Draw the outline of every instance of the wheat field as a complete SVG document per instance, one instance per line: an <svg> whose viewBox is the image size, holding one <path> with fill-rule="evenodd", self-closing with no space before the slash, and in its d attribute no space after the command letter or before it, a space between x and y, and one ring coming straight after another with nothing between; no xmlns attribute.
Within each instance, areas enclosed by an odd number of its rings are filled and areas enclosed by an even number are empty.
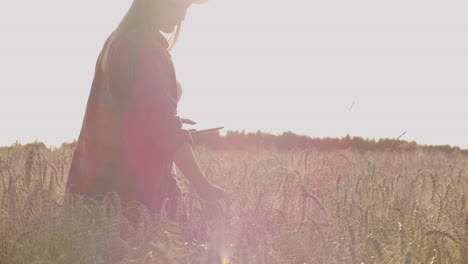
<svg viewBox="0 0 468 264"><path fill-rule="evenodd" d="M322 152L312 150L277 151L272 149L232 150L212 150L201 147L195 149L200 164L209 180L227 190L230 197L229 202L221 203L223 214L215 214L214 206L201 202L180 175L178 180L184 191L183 205L178 208L177 215L187 217L176 221L170 220L166 214L150 215L142 206L121 204L117 195L110 194L101 202L64 200L64 187L74 145L65 145L57 149L48 149L39 144L0 147L0 263L234 263L309 263L468 263L468 208L466 204L468 185L468 156L456 152L451 154L418 151L403 153L389 151L360 153L354 150ZM130 210L139 220L134 224L125 217Z"/></svg>

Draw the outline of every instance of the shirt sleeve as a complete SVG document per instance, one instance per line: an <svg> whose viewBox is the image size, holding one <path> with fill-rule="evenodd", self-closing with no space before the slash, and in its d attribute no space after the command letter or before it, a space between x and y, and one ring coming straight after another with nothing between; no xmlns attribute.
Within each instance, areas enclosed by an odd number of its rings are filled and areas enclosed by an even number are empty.
<svg viewBox="0 0 468 264"><path fill-rule="evenodd" d="M147 42L139 52L135 69L135 73L130 95L126 110L126 115L124 124L125 128L125 136L126 140L132 142L132 148L139 148L134 151L140 151L147 150L145 154L151 155L151 151L156 151L160 154L168 155L171 160L176 150L185 143L192 143L192 138L187 130L182 129L182 123L180 119L177 115L177 98L174 98L172 89L176 89L176 83L171 60L167 56L161 47L153 42Z"/></svg>

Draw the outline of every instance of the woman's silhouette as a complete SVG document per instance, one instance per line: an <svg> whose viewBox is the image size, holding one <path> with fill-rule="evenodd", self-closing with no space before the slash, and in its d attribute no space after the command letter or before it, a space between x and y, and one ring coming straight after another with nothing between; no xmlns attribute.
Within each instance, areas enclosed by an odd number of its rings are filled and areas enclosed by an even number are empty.
<svg viewBox="0 0 468 264"><path fill-rule="evenodd" d="M191 4L204 2L199 0L134 0L132 5L119 25L106 41L97 61L94 78L87 105L85 115L69 173L67 187L69 193L100 198L108 192L117 192L123 201L137 201L145 205L154 213L160 212L164 200L169 197L177 186L170 172L174 162L203 200L213 201L225 197L224 190L208 182L201 171L194 157L191 147L192 139L189 132L182 129L182 121L193 124L193 121L181 119L177 116L177 104L180 93L169 51L174 44L180 31L180 26ZM161 33L172 33L171 44Z"/></svg>

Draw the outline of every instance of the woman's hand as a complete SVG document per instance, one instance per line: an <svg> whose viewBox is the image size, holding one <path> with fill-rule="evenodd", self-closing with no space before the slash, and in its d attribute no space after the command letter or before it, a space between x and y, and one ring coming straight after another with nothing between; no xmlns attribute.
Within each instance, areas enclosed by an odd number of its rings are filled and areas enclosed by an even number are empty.
<svg viewBox="0 0 468 264"><path fill-rule="evenodd" d="M209 221L213 220L217 220L224 216L224 212L223 208L219 202L203 202L202 205L203 214L205 219Z"/></svg>
<svg viewBox="0 0 468 264"><path fill-rule="evenodd" d="M215 185L211 184L207 184L206 186L201 187L197 189L197 192L200 198L208 202L215 202L219 200L226 200L228 196L227 197L226 191L219 187Z"/></svg>
<svg viewBox="0 0 468 264"><path fill-rule="evenodd" d="M205 189L197 190L198 196L205 202L202 202L202 206L204 214L207 220L213 220L220 219L224 215L224 211L221 205L218 200L224 200L228 205L228 196L226 192L221 188L215 185L210 184Z"/></svg>
<svg viewBox="0 0 468 264"><path fill-rule="evenodd" d="M210 202L214 202L221 199L227 200L227 195L225 191L221 188L217 186L210 183L203 174L196 160L190 144L186 143L179 148L174 155L174 161L182 173L196 191L201 199Z"/></svg>

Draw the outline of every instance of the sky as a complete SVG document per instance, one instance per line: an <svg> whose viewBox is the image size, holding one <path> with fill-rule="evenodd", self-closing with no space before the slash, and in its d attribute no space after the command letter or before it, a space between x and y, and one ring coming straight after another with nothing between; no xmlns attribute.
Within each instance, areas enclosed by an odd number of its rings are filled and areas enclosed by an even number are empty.
<svg viewBox="0 0 468 264"><path fill-rule="evenodd" d="M180 116L197 121L196 129L224 126L225 130L268 131L276 134L287 131L318 137L360 136L366 138L394 138L407 131L402 139L425 144L443 145L448 144L468 149L468 0L353 0L287 0L211 0L207 5L194 5L190 8L177 45L172 54L178 80L184 89L178 109ZM23 143L38 140L57 147L78 137L94 73L94 67L105 40L115 28L131 4L131 0L87 0L75 1L45 0L1 1L0 7L0 145L9 145L18 140Z"/></svg>

